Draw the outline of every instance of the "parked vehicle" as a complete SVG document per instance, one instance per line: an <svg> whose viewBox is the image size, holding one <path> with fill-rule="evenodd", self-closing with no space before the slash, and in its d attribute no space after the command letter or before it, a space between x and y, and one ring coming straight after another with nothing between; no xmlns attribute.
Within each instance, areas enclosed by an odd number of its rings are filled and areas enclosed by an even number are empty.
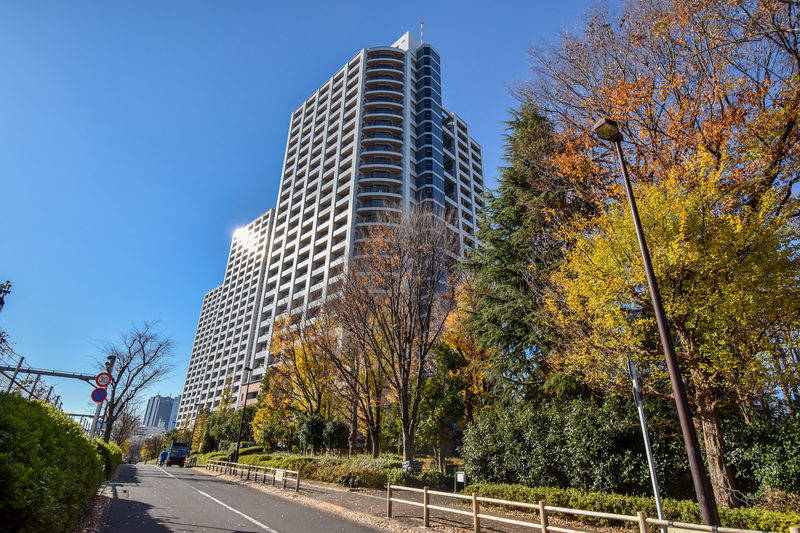
<svg viewBox="0 0 800 533"><path fill-rule="evenodd" d="M173 441L168 450L166 460L165 462L166 466L177 465L184 468L189 451L189 442L177 442Z"/></svg>

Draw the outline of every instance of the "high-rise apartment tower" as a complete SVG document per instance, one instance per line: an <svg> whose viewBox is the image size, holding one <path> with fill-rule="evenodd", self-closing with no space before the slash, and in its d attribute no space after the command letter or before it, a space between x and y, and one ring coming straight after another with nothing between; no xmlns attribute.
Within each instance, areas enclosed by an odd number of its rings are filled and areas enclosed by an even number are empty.
<svg viewBox="0 0 800 533"><path fill-rule="evenodd" d="M226 383L234 385L238 405L254 401L258 383L271 359L269 350L274 320L286 312L310 318L337 287L351 253L356 229L381 221L381 215L420 205L440 211L460 236L461 251L475 246L477 211L482 207L484 191L482 152L479 144L471 138L467 124L458 116L442 106L440 57L436 50L407 33L390 46L362 49L291 114L277 207L247 226L262 220L258 230L245 230L253 243L246 267L232 265L238 235L234 235L224 284L209 292L204 299L178 416L179 423L191 420L199 408L214 409L219 405ZM242 370L250 363L252 372Z"/></svg>

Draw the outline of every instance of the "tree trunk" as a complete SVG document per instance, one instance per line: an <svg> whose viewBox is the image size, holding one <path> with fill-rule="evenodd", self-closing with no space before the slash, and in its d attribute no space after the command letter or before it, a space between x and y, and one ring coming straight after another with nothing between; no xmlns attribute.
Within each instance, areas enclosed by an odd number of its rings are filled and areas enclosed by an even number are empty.
<svg viewBox="0 0 800 533"><path fill-rule="evenodd" d="M697 404L703 435L710 480L712 485L715 498L718 504L731 508L739 506L739 502L735 497L736 488L733 472L725 456L725 447L721 423L717 408L710 400L711 391L706 389L697 391Z"/></svg>
<svg viewBox="0 0 800 533"><path fill-rule="evenodd" d="M356 447L358 430L358 404L355 402L353 402L351 411L350 426L350 433L348 441L349 454L352 455L356 451Z"/></svg>
<svg viewBox="0 0 800 533"><path fill-rule="evenodd" d="M370 430L370 436L372 456L374 458L378 458L380 454L380 445L381 433L379 425L374 425Z"/></svg>
<svg viewBox="0 0 800 533"><path fill-rule="evenodd" d="M402 433L403 461L414 461L414 437L413 433L410 428L406 427L403 423Z"/></svg>

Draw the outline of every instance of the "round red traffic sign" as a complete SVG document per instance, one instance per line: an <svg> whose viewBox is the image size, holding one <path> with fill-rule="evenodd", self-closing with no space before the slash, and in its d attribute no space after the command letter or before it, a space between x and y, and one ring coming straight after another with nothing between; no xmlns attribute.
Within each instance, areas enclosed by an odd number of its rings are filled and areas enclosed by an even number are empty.
<svg viewBox="0 0 800 533"><path fill-rule="evenodd" d="M107 372L102 372L96 376L95 381L98 387L104 388L108 386L112 379L111 375Z"/></svg>
<svg viewBox="0 0 800 533"><path fill-rule="evenodd" d="M92 391L91 395L91 399L96 402L101 402L105 400L107 396L107 392L105 388L97 388Z"/></svg>

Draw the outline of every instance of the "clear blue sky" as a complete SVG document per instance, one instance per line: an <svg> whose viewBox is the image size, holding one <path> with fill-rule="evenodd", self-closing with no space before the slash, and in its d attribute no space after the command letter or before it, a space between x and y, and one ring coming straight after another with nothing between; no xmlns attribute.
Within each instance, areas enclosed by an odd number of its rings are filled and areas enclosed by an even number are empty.
<svg viewBox="0 0 800 533"><path fill-rule="evenodd" d="M491 184L501 161L503 123L513 102L508 88L528 75L527 49L533 44L555 40L560 29L573 27L586 10L586 1L271 2L267 1L211 2L29 2L18 0L0 4L0 280L10 279L15 285L0 316L0 323L31 366L90 371L100 343L114 339L134 322L160 319L160 329L175 341L175 369L171 377L150 392L180 394L203 294L221 282L232 231L275 205L290 112L361 48L389 44L407 30L418 33L420 19L424 20L424 37L442 53L443 104L466 119L485 151L486 176ZM89 385L51 379L69 411L90 412Z"/></svg>

